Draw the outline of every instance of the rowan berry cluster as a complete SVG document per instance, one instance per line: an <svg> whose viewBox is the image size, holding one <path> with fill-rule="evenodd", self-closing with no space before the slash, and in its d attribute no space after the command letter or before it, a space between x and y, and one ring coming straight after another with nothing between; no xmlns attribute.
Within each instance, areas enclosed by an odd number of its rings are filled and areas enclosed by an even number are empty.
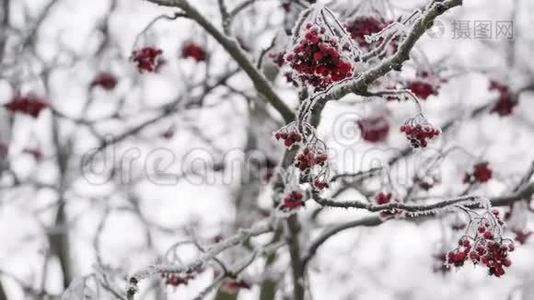
<svg viewBox="0 0 534 300"><path fill-rule="evenodd" d="M428 71L418 71L416 75L416 79L411 81L407 84L407 88L413 93L421 100L426 100L429 96L434 95L438 95L441 84L448 81L446 79L440 78L435 74Z"/></svg>
<svg viewBox="0 0 534 300"><path fill-rule="evenodd" d="M500 82L492 80L490 83L489 90L492 91L494 90L498 92L499 96L497 101L494 106L491 110L492 114L494 112L502 116L506 116L512 114L514 107L518 104L517 100L513 98L512 94L508 86Z"/></svg>
<svg viewBox="0 0 534 300"><path fill-rule="evenodd" d="M436 95L438 94L438 90L434 86L427 82L416 80L409 83L408 88L420 99L425 100L431 95Z"/></svg>
<svg viewBox="0 0 534 300"><path fill-rule="evenodd" d="M331 37L325 34L326 28L315 26L310 23L306 25L306 31L304 35L291 51L286 55L285 60L289 63L295 74L289 74L291 81L300 82L313 86L316 91L320 91L341 80L352 76L352 66L350 62L343 54L343 47L339 43L337 37Z"/></svg>
<svg viewBox="0 0 534 300"><path fill-rule="evenodd" d="M440 130L433 127L432 125L425 121L421 122L415 119L411 119L406 122L400 127L400 131L404 133L410 142L412 147L417 148L425 148L430 140L436 137L440 134Z"/></svg>
<svg viewBox="0 0 534 300"><path fill-rule="evenodd" d="M196 276L192 273L178 273L162 272L160 274L166 285L169 285L175 287L182 285L186 285L190 282L189 281L194 279L195 277Z"/></svg>
<svg viewBox="0 0 534 300"><path fill-rule="evenodd" d="M329 156L325 153L318 153L306 146L302 151L302 152L297 155L295 159L295 165L299 170L303 171L308 170L317 165L323 167Z"/></svg>
<svg viewBox="0 0 534 300"><path fill-rule="evenodd" d="M191 58L196 61L199 62L205 61L207 58L207 54L203 47L192 41L189 41L184 44L182 48L182 52L181 54L183 58Z"/></svg>
<svg viewBox="0 0 534 300"><path fill-rule="evenodd" d="M467 184L482 183L484 183L488 181L492 178L492 173L493 173L491 168L489 168L489 163L487 162L481 162L474 165L473 170L471 173L466 173L464 177L463 182Z"/></svg>
<svg viewBox="0 0 534 300"><path fill-rule="evenodd" d="M303 196L302 192L298 191L293 191L285 195L285 196L282 200L281 206L280 207L282 210L291 211L299 208L305 206L305 202L303 200Z"/></svg>
<svg viewBox="0 0 534 300"><path fill-rule="evenodd" d="M372 43L367 42L366 37L379 32L383 30L389 23L380 18L372 16L360 16L353 19L349 22L345 26L347 30L350 34L353 40L357 42L359 47L364 49Z"/></svg>
<svg viewBox="0 0 534 300"><path fill-rule="evenodd" d="M48 107L49 107L48 103L44 100L40 98L33 95L29 95L25 96L16 96L12 98L10 102L4 105L7 110L12 113L20 113L28 115L34 118L38 118L41 112Z"/></svg>
<svg viewBox="0 0 534 300"><path fill-rule="evenodd" d="M383 141L387 138L390 128L389 124L385 117L380 116L378 117L374 117L357 120L356 123L360 129L362 138L367 142L374 143Z"/></svg>
<svg viewBox="0 0 534 300"><path fill-rule="evenodd" d="M98 74L92 82L91 85L93 87L100 87L105 90L110 91L108 90L113 90L116 86L118 82L116 78L113 74L107 72L103 72Z"/></svg>
<svg viewBox="0 0 534 300"><path fill-rule="evenodd" d="M329 187L329 183L324 180L318 179L314 179L313 184L313 186L316 190L321 191Z"/></svg>
<svg viewBox="0 0 534 300"><path fill-rule="evenodd" d="M294 144L299 143L302 141L302 136L299 132L295 130L290 130L283 129L279 130L274 133L274 137L278 140L280 140L280 139L284 141L284 145L288 148L291 148Z"/></svg>
<svg viewBox="0 0 534 300"><path fill-rule="evenodd" d="M459 240L458 247L447 254L447 264L459 267L463 266L466 261L470 260L476 265L481 264L488 268L489 275L500 277L505 274L504 267L510 267L512 263L509 257L509 252L514 251L515 247L512 241L504 239L500 237L501 227L504 223L499 216L499 212L494 210L485 217L479 217L472 221L470 226L467 230L466 235Z"/></svg>
<svg viewBox="0 0 534 300"><path fill-rule="evenodd" d="M149 46L133 51L131 56L131 60L137 64L137 67L140 73L145 72L154 72L162 62L161 56L163 52L161 49Z"/></svg>

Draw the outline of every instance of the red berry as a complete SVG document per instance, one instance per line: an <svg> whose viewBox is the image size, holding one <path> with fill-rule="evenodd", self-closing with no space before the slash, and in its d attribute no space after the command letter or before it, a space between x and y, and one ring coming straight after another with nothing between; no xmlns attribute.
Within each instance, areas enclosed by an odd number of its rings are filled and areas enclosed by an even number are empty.
<svg viewBox="0 0 534 300"><path fill-rule="evenodd" d="M190 41L188 42L187 42L183 45L182 50L181 56L184 58L191 58L196 61L198 62L205 61L207 57L207 55L204 49L199 45L194 42Z"/></svg>

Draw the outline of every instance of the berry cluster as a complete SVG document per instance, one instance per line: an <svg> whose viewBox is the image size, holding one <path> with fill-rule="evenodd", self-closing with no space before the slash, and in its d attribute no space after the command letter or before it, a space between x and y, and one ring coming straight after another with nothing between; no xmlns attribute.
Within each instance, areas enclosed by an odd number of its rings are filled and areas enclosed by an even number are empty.
<svg viewBox="0 0 534 300"><path fill-rule="evenodd" d="M482 183L484 183L488 181L492 178L492 171L489 167L489 163L487 162L481 162L474 165L472 173L466 173L464 177L463 182L467 184Z"/></svg>
<svg viewBox="0 0 534 300"><path fill-rule="evenodd" d="M166 285L169 285L175 287L182 285L186 285L190 282L189 281L194 279L196 277L191 273L182 274L178 273L168 273L164 272L160 274Z"/></svg>
<svg viewBox="0 0 534 300"><path fill-rule="evenodd" d="M447 261L449 265L453 265L457 267L463 266L466 261L470 260L476 265L481 264L487 267L489 275L500 277L505 274L504 267L511 267L511 261L508 256L509 252L515 251L515 247L512 241L503 239L497 234L503 230L499 227L505 223L500 219L498 210L493 210L488 216L476 218L470 222L470 226L467 230L467 233L471 232L471 236L467 234L458 241L459 246L447 254Z"/></svg>
<svg viewBox="0 0 534 300"><path fill-rule="evenodd" d="M183 58L191 58L196 61L199 62L205 61L207 58L207 54L205 50L199 45L195 42L189 41L184 44L182 48L181 54Z"/></svg>
<svg viewBox="0 0 534 300"><path fill-rule="evenodd" d="M437 95L438 93L438 89L431 84L427 82L416 80L409 83L408 88L420 99L425 100L431 95Z"/></svg>
<svg viewBox="0 0 534 300"><path fill-rule="evenodd" d="M281 206L281 209L289 211L305 206L305 202L303 200L303 195L301 192L297 191L292 191L283 198Z"/></svg>
<svg viewBox="0 0 534 300"><path fill-rule="evenodd" d="M342 48L335 37L330 37L325 34L325 28L320 28L311 24L307 24L304 36L286 57L286 61L290 63L291 68L297 73L296 79L292 78L293 81L300 81L314 87L317 92L325 89L332 84L341 80L352 76L352 66L350 62L342 56Z"/></svg>
<svg viewBox="0 0 534 300"><path fill-rule="evenodd" d="M161 56L163 52L161 49L149 46L148 46L138 50L134 50L131 56L131 60L137 64L138 69L141 73L145 71L148 72L154 72L162 62Z"/></svg>
<svg viewBox="0 0 534 300"><path fill-rule="evenodd" d="M98 74L92 82L90 87L100 87L105 90L112 90L116 87L117 83L117 79L116 78L113 74L107 72L103 72Z"/></svg>
<svg viewBox="0 0 534 300"><path fill-rule="evenodd" d="M405 133L406 137L411 142L412 147L417 148L421 147L422 148L427 147L428 141L436 137L440 134L440 131L432 126L431 124L425 123L420 123L414 124L416 123L408 121L400 127L400 131Z"/></svg>
<svg viewBox="0 0 534 300"><path fill-rule="evenodd" d="M329 187L329 186L328 182L319 179L315 179L313 182L313 186L316 190L321 191Z"/></svg>
<svg viewBox="0 0 534 300"><path fill-rule="evenodd" d="M284 141L284 145L288 148L290 148L296 143L298 143L302 141L302 135L298 132L294 130L286 131L285 131L280 130L275 132L274 137L278 140L282 139Z"/></svg>
<svg viewBox="0 0 534 300"><path fill-rule="evenodd" d="M491 111L492 113L495 112L501 116L505 116L510 115L513 111L514 107L518 104L516 99L515 101L513 97L512 98L512 94L508 86L502 83L492 80L490 82L489 91L496 90L500 96Z"/></svg>
<svg viewBox="0 0 534 300"><path fill-rule="evenodd" d="M389 123L387 121L385 117L381 116L377 117L363 119L356 121L356 123L361 131L361 135L364 140L368 142L373 143L384 141L387 137L390 129Z"/></svg>
<svg viewBox="0 0 534 300"><path fill-rule="evenodd" d="M445 79L439 78L437 75L427 71L418 71L416 75L417 79L413 80L408 83L407 88L413 93L420 99L425 100L432 95L438 95L439 90L442 85L440 84L448 81Z"/></svg>
<svg viewBox="0 0 534 300"><path fill-rule="evenodd" d="M3 106L12 113L20 112L20 113L29 115L34 118L38 118L41 112L49 106L46 101L38 97L31 95L25 96L16 96L8 103Z"/></svg>
<svg viewBox="0 0 534 300"><path fill-rule="evenodd" d="M392 193L380 192L376 194L374 198L376 203L380 205L382 205L386 204L390 202L392 198Z"/></svg>
<svg viewBox="0 0 534 300"><path fill-rule="evenodd" d="M361 16L356 18L349 22L346 26L347 31L349 32L353 40L357 42L360 48L366 48L371 44L366 41L365 36L369 36L373 34L377 33L383 30L388 24L388 23L381 19L371 16Z"/></svg>
<svg viewBox="0 0 534 300"><path fill-rule="evenodd" d="M485 229L485 227L478 227L483 232L482 237L479 238L472 243L469 238L464 238L459 241L459 247L447 254L447 260L448 264L458 267L463 266L466 261L470 260L475 264L481 264L487 267L489 275L500 277L505 274L504 267L510 267L512 263L508 257L508 253L514 251L515 248L513 244L495 240L493 234Z"/></svg>
<svg viewBox="0 0 534 300"><path fill-rule="evenodd" d="M302 150L302 152L297 155L295 159L295 166L302 171L308 170L316 165L323 166L328 158L328 155L325 153L317 153L313 150L307 147Z"/></svg>

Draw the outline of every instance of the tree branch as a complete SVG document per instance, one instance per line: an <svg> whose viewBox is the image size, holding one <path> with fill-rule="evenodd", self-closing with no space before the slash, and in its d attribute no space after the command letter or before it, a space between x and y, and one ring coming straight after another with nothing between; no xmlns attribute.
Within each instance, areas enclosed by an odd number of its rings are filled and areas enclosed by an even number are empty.
<svg viewBox="0 0 534 300"><path fill-rule="evenodd" d="M392 56L384 60L377 66L373 67L354 79L350 79L333 87L326 91L314 97L319 103L333 99L339 99L348 94L353 93L365 96L369 85L379 78L387 74L392 70L400 70L403 63L409 59L409 54L417 41L433 23L436 18L452 8L462 4L462 0L447 0L443 1L434 1L418 20L414 24L411 31L400 45L397 52Z"/></svg>
<svg viewBox="0 0 534 300"><path fill-rule="evenodd" d="M378 226L387 220L375 215L342 224L327 230L312 242L303 258L304 269L310 261L315 255L319 247L325 243L326 241L340 232L352 228L362 226ZM489 199L491 205L495 207L504 206L508 206L516 202L523 201L530 198L534 193L534 183L532 183L520 191L507 196L494 197ZM411 219L416 219L421 217L424 215L416 215L411 217ZM450 202L456 199L452 199L444 202ZM471 198L476 196L467 196ZM478 208L476 207L470 206L473 208Z"/></svg>
<svg viewBox="0 0 534 300"><path fill-rule="evenodd" d="M294 113L274 91L271 85L261 72L254 65L248 58L246 53L242 51L238 43L234 40L227 37L221 32L194 7L184 0L145 0L159 5L175 7L182 9L190 18L194 20L221 45L250 78L255 88L265 99L269 103L281 114L285 122L291 122L294 118Z"/></svg>
<svg viewBox="0 0 534 300"><path fill-rule="evenodd" d="M196 270L215 258L218 255L226 250L242 243L249 238L268 233L273 231L273 225L269 222L267 223L259 223L249 229L243 229L233 236L226 239L214 245L205 252L198 259L191 263L186 265L180 266L164 264L153 265L138 271L129 278L129 284L127 288L126 295L129 300L133 299L138 290L138 283L142 280L146 278L162 272L169 273L176 273L191 272Z"/></svg>

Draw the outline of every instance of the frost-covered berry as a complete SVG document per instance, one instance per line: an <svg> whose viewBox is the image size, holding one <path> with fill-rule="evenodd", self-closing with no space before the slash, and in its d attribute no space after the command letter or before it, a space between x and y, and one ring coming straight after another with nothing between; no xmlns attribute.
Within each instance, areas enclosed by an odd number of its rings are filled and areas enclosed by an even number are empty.
<svg viewBox="0 0 534 300"><path fill-rule="evenodd" d="M359 47L364 48L371 44L366 41L365 37L379 32L385 28L388 24L387 22L380 18L373 16L360 16L355 18L346 24L346 28L349 33L353 39L357 42Z"/></svg>
<svg viewBox="0 0 534 300"><path fill-rule="evenodd" d="M350 62L343 54L343 47L339 43L336 37L331 37L325 34L326 29L322 27L313 26L307 23L306 30L303 36L293 48L286 54L285 58L294 72L289 74L292 82L301 82L309 85L315 88L315 91L320 91L339 81L352 76L353 67Z"/></svg>
<svg viewBox="0 0 534 300"><path fill-rule="evenodd" d="M430 124L426 122L417 122L413 119L408 121L400 127L400 131L404 133L411 144L413 148L423 148L427 146L430 140L440 135L440 130L435 128Z"/></svg>
<svg viewBox="0 0 534 300"><path fill-rule="evenodd" d="M278 140L283 140L284 144L287 148L291 148L293 145L302 141L302 135L298 132L294 130L289 130L291 131L277 131L274 133L274 137Z"/></svg>
<svg viewBox="0 0 534 300"><path fill-rule="evenodd" d="M482 183L488 182L492 177L493 172L491 168L489 167L489 163L487 162L482 162L475 164L473 168L473 172L467 173L464 176L463 182L467 184Z"/></svg>
<svg viewBox="0 0 534 300"><path fill-rule="evenodd" d="M328 157L326 153L318 153L310 148L306 146L295 158L295 166L302 171L308 170L316 165L323 166L326 161Z"/></svg>
<svg viewBox="0 0 534 300"><path fill-rule="evenodd" d="M280 207L280 208L287 211L291 211L299 208L305 206L305 204L303 200L303 194L299 191L293 191L289 193L282 199L282 203Z"/></svg>

